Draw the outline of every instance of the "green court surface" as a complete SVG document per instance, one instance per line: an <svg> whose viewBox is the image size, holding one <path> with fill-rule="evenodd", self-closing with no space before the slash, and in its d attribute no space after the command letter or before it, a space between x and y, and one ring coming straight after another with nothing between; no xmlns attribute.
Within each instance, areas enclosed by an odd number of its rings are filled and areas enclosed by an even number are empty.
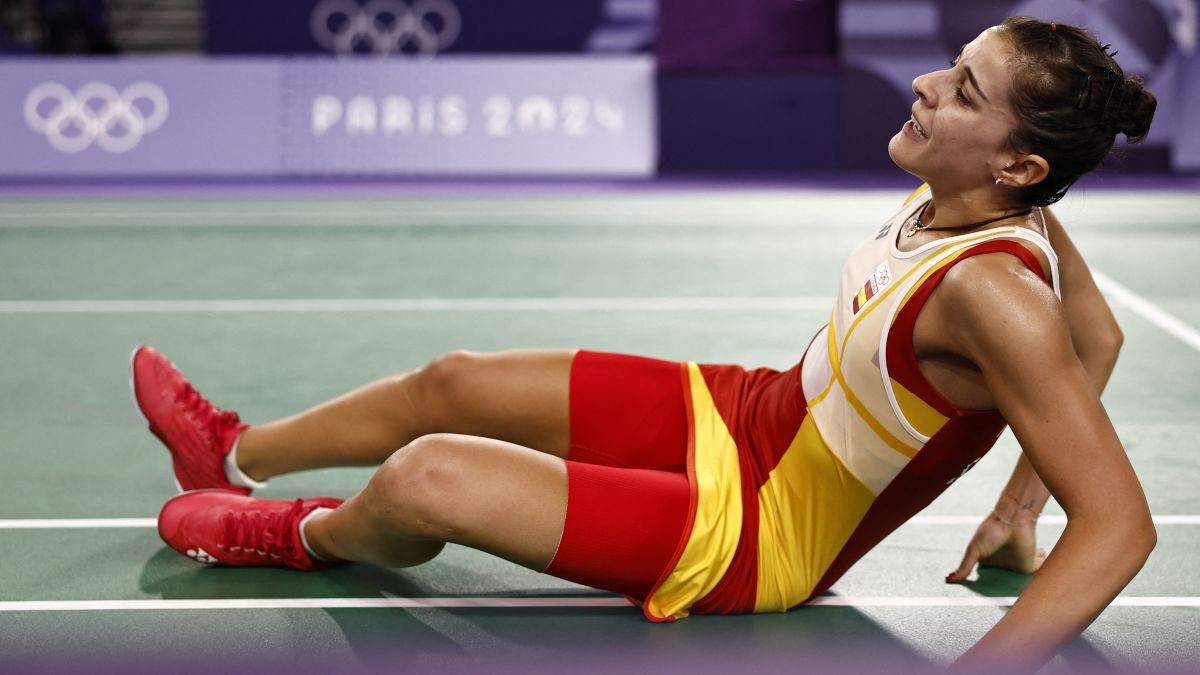
<svg viewBox="0 0 1200 675"><path fill-rule="evenodd" d="M308 671L482 669L695 672L750 666L788 672L844 654L919 672L951 661L994 624L1028 580L1017 574L987 569L963 587L943 584L979 520L990 510L1019 451L1010 435L918 518L897 531L849 572L819 604L782 614L692 618L655 625L618 597L544 576L454 545L429 564L401 571L358 564L316 573L205 568L163 547L151 520L173 491L167 455L131 405L127 381L128 353L141 342L159 346L215 402L256 423L294 412L385 374L417 367L449 349L492 350L518 346L583 347L676 359L790 367L826 318L841 264L855 243L873 234L905 196L899 191L733 190L404 198L0 201L0 622L0 665L64 662L160 664L179 659L207 668ZM1126 346L1104 399L1146 490L1158 524L1159 544L1144 570L1106 612L1046 670L1052 672L1200 670L1200 289L1193 272L1200 255L1200 196L1189 193L1079 190L1054 208L1101 279L1126 335ZM365 483L369 469L341 469L279 477L262 496L351 495ZM1063 529L1061 511L1051 503L1038 535L1049 546Z"/></svg>

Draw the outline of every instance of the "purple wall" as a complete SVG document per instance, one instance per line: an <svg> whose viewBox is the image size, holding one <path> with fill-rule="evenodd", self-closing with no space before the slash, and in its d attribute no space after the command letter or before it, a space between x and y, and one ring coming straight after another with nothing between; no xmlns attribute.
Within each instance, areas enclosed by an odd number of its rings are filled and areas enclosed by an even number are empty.
<svg viewBox="0 0 1200 675"><path fill-rule="evenodd" d="M665 174L773 174L828 170L836 167L839 155L838 136L837 73L830 69L824 72L757 74L684 73L660 74L658 85L660 120L660 171Z"/></svg>
<svg viewBox="0 0 1200 675"><path fill-rule="evenodd" d="M723 0L660 0L659 37L657 51L660 70L667 71L746 72L782 71L797 72L830 67L836 55L837 36L835 23L836 7L833 0L739 0L734 3Z"/></svg>
<svg viewBox="0 0 1200 675"><path fill-rule="evenodd" d="M1185 171L1200 171L1200 124L1196 123L1200 120L1200 53L1193 52L1180 61L1179 119L1189 121L1179 125L1174 141L1172 160L1174 169Z"/></svg>
<svg viewBox="0 0 1200 675"><path fill-rule="evenodd" d="M648 27L640 40L619 51L648 51L653 44L654 0L623 0L620 4L604 0L390 0L290 0L286 3L267 0L206 0L207 48L211 54L359 53L564 53L593 51L593 40L606 30L639 24Z"/></svg>

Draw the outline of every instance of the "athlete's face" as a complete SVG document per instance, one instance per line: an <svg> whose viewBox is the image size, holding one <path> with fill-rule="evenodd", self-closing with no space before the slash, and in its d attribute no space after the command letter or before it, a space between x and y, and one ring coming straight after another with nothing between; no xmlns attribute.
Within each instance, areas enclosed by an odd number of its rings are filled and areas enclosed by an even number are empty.
<svg viewBox="0 0 1200 675"><path fill-rule="evenodd" d="M985 31L963 47L952 67L917 77L911 85L917 98L912 108L912 117L890 141L888 150L892 159L899 167L938 188L973 189L993 183L999 168L1012 153L1008 138L1016 121L1009 104L1012 81L1008 68L1012 49L996 27Z"/></svg>

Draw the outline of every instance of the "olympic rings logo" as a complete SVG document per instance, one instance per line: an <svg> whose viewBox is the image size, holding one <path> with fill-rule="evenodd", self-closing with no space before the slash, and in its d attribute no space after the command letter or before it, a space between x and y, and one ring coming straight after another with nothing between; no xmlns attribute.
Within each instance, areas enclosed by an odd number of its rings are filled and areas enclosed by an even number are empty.
<svg viewBox="0 0 1200 675"><path fill-rule="evenodd" d="M123 153L135 147L145 135L161 127L169 112L168 98L162 88L149 82L136 82L119 92L111 85L99 82L89 82L73 93L65 86L57 82L44 82L33 88L24 101L24 120L35 131L46 136L51 146L64 153L72 154L80 152L95 144L108 152Z"/></svg>
<svg viewBox="0 0 1200 675"><path fill-rule="evenodd" d="M458 38L462 24L460 12L451 0L414 0L411 5L403 0L370 0L364 4L351 0L324 0L315 6L310 18L310 25L313 37L322 48L340 54L349 54L361 51L388 54L414 50L426 54L438 53L450 47Z"/></svg>

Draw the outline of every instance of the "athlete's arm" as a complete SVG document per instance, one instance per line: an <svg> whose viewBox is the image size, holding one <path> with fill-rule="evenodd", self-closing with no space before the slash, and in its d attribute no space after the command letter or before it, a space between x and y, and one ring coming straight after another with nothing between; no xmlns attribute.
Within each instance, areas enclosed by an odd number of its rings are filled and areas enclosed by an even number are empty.
<svg viewBox="0 0 1200 675"><path fill-rule="evenodd" d="M977 562L985 565L1002 567L1025 573L1037 571L1046 554L1036 546L1035 528L1037 516L1051 495L1024 454L1018 461L991 514L985 518L968 544L960 565L945 578L950 582L964 582ZM1123 335L1109 306L1096 285L1088 266L1059 221L1049 208L1044 208L1048 237L1058 257L1063 309L1075 351L1083 367L1098 393L1103 391L1115 365L1123 340Z"/></svg>
<svg viewBox="0 0 1200 675"><path fill-rule="evenodd" d="M944 328L944 347L977 365L993 397L1013 430L1032 468L1067 513L1067 527L1054 549L1006 616L958 661L958 665L1040 667L1064 645L1084 630L1139 571L1157 540L1144 493L1098 396L1097 389L1074 350L1064 308L1045 283L1011 256L989 253L958 263L930 299L935 319Z"/></svg>
<svg viewBox="0 0 1200 675"><path fill-rule="evenodd" d="M1089 377L1098 391L1103 391L1115 365L1123 340L1123 334L1110 308L1095 282L1088 266L1055 215L1047 207L1044 211L1049 239L1058 257L1063 310L1068 324L1072 344Z"/></svg>

